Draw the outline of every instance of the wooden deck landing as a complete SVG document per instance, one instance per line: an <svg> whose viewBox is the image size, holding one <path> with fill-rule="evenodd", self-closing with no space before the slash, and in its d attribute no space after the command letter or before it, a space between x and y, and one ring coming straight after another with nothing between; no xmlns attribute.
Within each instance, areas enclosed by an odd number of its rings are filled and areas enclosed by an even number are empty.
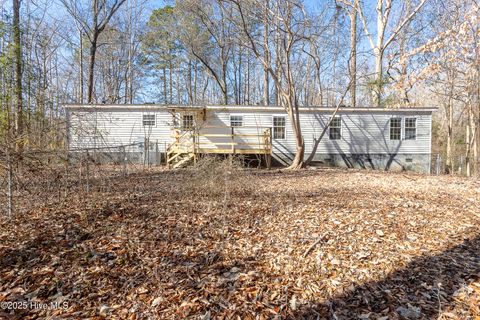
<svg viewBox="0 0 480 320"><path fill-rule="evenodd" d="M201 128L193 128L187 129L176 128L172 129L172 142L167 149L167 164L169 168L179 168L196 162L199 155L206 154L230 154L253 155L259 155L263 156L267 167L271 166L272 140L270 128L250 127L226 127L228 126L218 127L206 126Z"/></svg>

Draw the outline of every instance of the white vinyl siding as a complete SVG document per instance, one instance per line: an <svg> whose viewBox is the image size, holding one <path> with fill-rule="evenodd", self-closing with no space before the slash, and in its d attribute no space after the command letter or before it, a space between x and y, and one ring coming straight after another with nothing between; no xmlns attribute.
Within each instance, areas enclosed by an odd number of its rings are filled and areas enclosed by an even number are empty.
<svg viewBox="0 0 480 320"><path fill-rule="evenodd" d="M338 113L341 117L341 140L330 140L328 131L319 144L317 154L429 154L431 150L431 111L356 111L342 110ZM80 108L68 109L69 125L69 145L71 149L83 147L124 145L144 141L146 137L152 142L158 142L160 151L164 152L165 146L171 143L171 127L173 123L173 116L168 110L160 108L146 111L139 107L131 107L113 106L102 110L96 110ZM235 128L235 132L249 134L260 134L271 127L272 133L285 138L272 140L274 153L294 154L296 149L295 136L289 119L277 110L273 112L264 107L257 110L235 110L235 107L226 108L206 111L205 121L198 119L199 125L224 126L228 131L230 124L231 116L242 116L242 127ZM312 149L314 139L318 138L331 117L331 111L300 112L301 128L305 143L305 155L309 155ZM406 118L415 118L415 140L390 140L390 118L402 118L403 130L410 126L405 126ZM154 114L156 126L143 126L142 114ZM284 119L277 122L277 129L275 134L273 117ZM220 128L217 133L225 133L225 130ZM404 130L401 134L408 135Z"/></svg>
<svg viewBox="0 0 480 320"><path fill-rule="evenodd" d="M125 107L114 108L103 111L82 110L76 109L67 111L69 126L69 149L90 148L97 147L95 148L109 147L111 152L119 151L113 147L142 143L148 138L152 144L158 142L159 152L164 152L166 144L170 143L172 116L167 110L163 109L153 111L145 112L141 109L136 109ZM143 115L155 115L155 125L143 126ZM128 146L125 151L138 151L138 146Z"/></svg>
<svg viewBox="0 0 480 320"><path fill-rule="evenodd" d="M431 116L430 112L420 112L415 115L417 129L416 140L390 140L390 118L395 117L402 118L409 115L402 112L351 112L345 111L341 113L342 123L342 140L330 140L327 133L320 143L317 149L317 154L393 154L397 153L414 154L428 154L431 152L430 143L431 136L430 132L431 120ZM314 139L319 137L330 118L330 114L326 112L310 113L300 113L300 119L302 126L302 132L305 142L305 149L306 155L309 155L313 147L313 143ZM287 142L282 144L294 153L295 147L295 141L293 137L288 136ZM291 127L287 124L287 130Z"/></svg>

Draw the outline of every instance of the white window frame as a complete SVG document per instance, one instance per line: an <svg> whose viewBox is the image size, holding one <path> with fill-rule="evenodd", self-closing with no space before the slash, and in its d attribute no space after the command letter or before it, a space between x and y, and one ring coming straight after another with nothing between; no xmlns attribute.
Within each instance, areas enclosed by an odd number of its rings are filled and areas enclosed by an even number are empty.
<svg viewBox="0 0 480 320"><path fill-rule="evenodd" d="M282 115L272 115L272 139L275 140L287 140L287 120L286 116ZM275 118L283 118L284 120L284 137L282 138L275 138L274 132L275 130L274 122Z"/></svg>
<svg viewBox="0 0 480 320"><path fill-rule="evenodd" d="M244 125L244 115L236 114L230 114L229 121L230 119L230 127L243 127ZM233 126L232 123L232 117L240 117L241 119L241 125L239 125Z"/></svg>
<svg viewBox="0 0 480 320"><path fill-rule="evenodd" d="M156 127L157 125L157 119L156 114L146 113L144 114L142 114L142 127ZM153 124L145 124L145 121L153 121ZM153 115L153 119L147 120L145 119L146 115L148 117L152 117Z"/></svg>
<svg viewBox="0 0 480 320"><path fill-rule="evenodd" d="M404 126L403 130L404 130L403 136L403 140L410 141L415 141L417 140L418 124L418 118L416 117L404 117ZM407 139L406 130L407 132L407 119L413 119L415 124L414 127L408 127L408 129L415 129L415 133L414 138Z"/></svg>
<svg viewBox="0 0 480 320"><path fill-rule="evenodd" d="M402 138L403 126L404 120L403 122L403 117L399 116L393 116L389 118L388 122L389 128L388 133L390 142L391 141L401 141L403 137ZM398 139L392 139L392 133L391 135L392 127L392 122L391 124L392 119L399 119L400 121L400 126L398 127L394 127L397 129L399 128L400 130Z"/></svg>
<svg viewBox="0 0 480 320"><path fill-rule="evenodd" d="M332 139L331 136L331 129L334 128L338 128L336 127L332 127L333 120L328 129L329 129L328 136L330 141L331 140L333 141L338 140L342 140L343 134L342 118L339 114L338 116L333 117L336 118L338 118L340 122L340 127L339 125L340 133L340 137L336 139Z"/></svg>

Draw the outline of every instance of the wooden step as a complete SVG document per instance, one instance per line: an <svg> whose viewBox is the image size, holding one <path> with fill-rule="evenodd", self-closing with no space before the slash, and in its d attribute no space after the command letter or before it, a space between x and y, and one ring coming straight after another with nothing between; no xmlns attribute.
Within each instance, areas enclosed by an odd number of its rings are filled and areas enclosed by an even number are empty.
<svg viewBox="0 0 480 320"><path fill-rule="evenodd" d="M171 157L167 159L167 163L169 163L176 159L177 158L181 155L183 154L181 153L177 153Z"/></svg>
<svg viewBox="0 0 480 320"><path fill-rule="evenodd" d="M173 168L178 168L182 167L189 161L193 159L194 155L195 154L191 153L189 154L181 160L173 165Z"/></svg>

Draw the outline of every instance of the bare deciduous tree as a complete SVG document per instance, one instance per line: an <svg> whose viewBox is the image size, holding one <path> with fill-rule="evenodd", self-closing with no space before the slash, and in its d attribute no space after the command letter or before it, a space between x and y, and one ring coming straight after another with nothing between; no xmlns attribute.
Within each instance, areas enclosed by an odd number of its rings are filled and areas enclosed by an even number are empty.
<svg viewBox="0 0 480 320"><path fill-rule="evenodd" d="M376 40L374 41L372 33L370 30L363 8L359 0L355 0L354 4L359 16L375 58L375 73L374 80L372 84L372 88L374 97L374 104L377 106L381 106L382 100L382 95L384 83L384 71L383 73L384 56L385 52L388 47L396 38L401 30L409 23L425 4L426 0L420 0L419 4L408 12L405 13L403 18L399 21L391 32L389 36L387 34L387 27L390 22L391 24L391 12L393 4L393 0L377 0L375 9L376 13Z"/></svg>
<svg viewBox="0 0 480 320"><path fill-rule="evenodd" d="M87 93L87 103L93 103L94 99L94 76L96 53L97 53L99 37L105 29L113 16L126 1L127 0L91 0L90 6L89 10L85 10L81 1L69 0L61 0L62 3L71 16L77 21L90 43L88 71Z"/></svg>

